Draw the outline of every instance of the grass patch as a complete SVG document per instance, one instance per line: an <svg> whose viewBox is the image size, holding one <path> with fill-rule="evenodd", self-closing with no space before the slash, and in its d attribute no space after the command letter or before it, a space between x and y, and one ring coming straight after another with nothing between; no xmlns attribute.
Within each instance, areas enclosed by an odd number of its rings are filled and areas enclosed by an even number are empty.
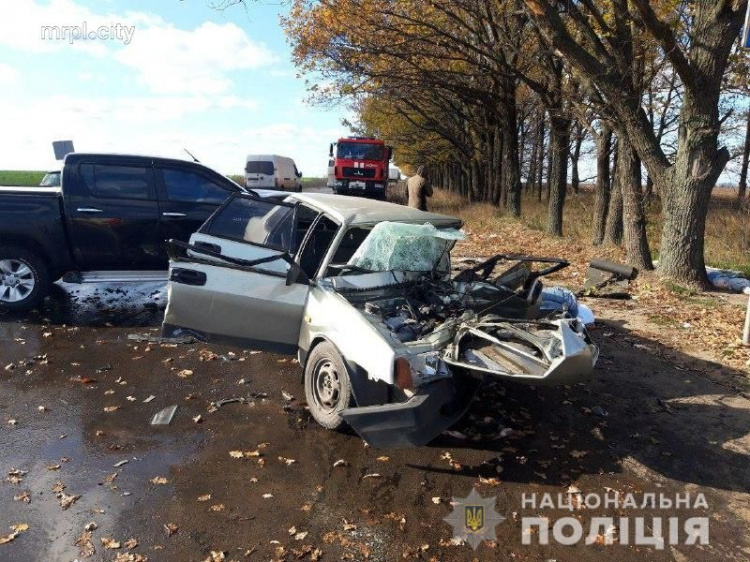
<svg viewBox="0 0 750 562"><path fill-rule="evenodd" d="M42 171L33 171L11 170L9 171L0 171L0 185L7 186L38 186L44 176L48 172Z"/></svg>

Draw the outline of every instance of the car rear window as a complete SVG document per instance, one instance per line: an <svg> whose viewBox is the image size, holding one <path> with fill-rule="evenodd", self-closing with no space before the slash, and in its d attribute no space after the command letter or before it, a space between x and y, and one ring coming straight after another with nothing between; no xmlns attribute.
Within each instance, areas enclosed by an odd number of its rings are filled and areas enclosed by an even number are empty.
<svg viewBox="0 0 750 562"><path fill-rule="evenodd" d="M205 233L213 236L285 250L290 252L294 250L295 228L295 207L290 205L272 203L248 197L235 197L224 208L220 209L207 226Z"/></svg>
<svg viewBox="0 0 750 562"><path fill-rule="evenodd" d="M248 161L246 165L245 171L249 174L253 174L274 175L274 167L273 162L269 161Z"/></svg>

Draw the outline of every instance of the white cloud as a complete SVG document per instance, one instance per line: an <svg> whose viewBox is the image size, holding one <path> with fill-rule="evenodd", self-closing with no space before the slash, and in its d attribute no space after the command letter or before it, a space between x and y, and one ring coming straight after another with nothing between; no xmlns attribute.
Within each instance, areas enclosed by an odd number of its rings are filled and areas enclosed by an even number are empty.
<svg viewBox="0 0 750 562"><path fill-rule="evenodd" d="M137 30L132 42L115 53L115 59L137 72L140 76L139 80L155 93L205 93L214 94L225 92L232 87L231 72L252 69L271 64L276 61L275 55L264 45L253 42L242 29L231 23L219 25L211 22L206 22L190 32L169 26L156 26Z"/></svg>
<svg viewBox="0 0 750 562"><path fill-rule="evenodd" d="M232 89L232 72L257 68L273 64L278 58L264 44L253 41L242 28L232 23L219 24L206 22L193 29L180 29L147 12L96 13L72 0L53 0L48 4L41 4L34 0L6 0L0 24L0 44L22 52L44 52L74 50L98 57L110 56L135 74L139 83L155 94L221 94ZM89 34L104 26L114 35L113 25L135 27L129 42L125 44L125 34L121 33L119 39L69 40L42 39L42 28L46 26L75 26L81 28L85 25Z"/></svg>
<svg viewBox="0 0 750 562"><path fill-rule="evenodd" d="M19 77L19 72L13 67L5 63L0 62L0 85L5 86L15 83Z"/></svg>

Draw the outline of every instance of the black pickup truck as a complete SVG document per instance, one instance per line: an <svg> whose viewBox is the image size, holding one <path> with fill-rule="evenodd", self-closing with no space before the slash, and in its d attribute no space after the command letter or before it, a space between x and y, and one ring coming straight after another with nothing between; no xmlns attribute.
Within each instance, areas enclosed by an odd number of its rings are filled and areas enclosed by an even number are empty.
<svg viewBox="0 0 750 562"><path fill-rule="evenodd" d="M30 187L0 187L0 310L22 311L32 308L44 298L53 282L61 278L72 282L165 280L168 263L165 241L169 239L187 240L231 193L248 191L218 173L198 163L155 157L74 153L65 157L61 186L57 188Z"/></svg>

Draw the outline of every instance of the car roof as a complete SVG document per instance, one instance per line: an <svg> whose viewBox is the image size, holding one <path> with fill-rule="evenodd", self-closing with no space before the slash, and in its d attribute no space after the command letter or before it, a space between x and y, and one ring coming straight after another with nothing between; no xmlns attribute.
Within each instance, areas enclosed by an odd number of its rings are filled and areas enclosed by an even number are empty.
<svg viewBox="0 0 750 562"><path fill-rule="evenodd" d="M461 220L447 215L426 212L402 205L381 201L356 197L322 193L298 193L290 195L290 198L310 205L330 215L347 225L355 225L374 224L385 221L416 223L423 223L428 222L438 226L454 226L459 227L463 224Z"/></svg>

